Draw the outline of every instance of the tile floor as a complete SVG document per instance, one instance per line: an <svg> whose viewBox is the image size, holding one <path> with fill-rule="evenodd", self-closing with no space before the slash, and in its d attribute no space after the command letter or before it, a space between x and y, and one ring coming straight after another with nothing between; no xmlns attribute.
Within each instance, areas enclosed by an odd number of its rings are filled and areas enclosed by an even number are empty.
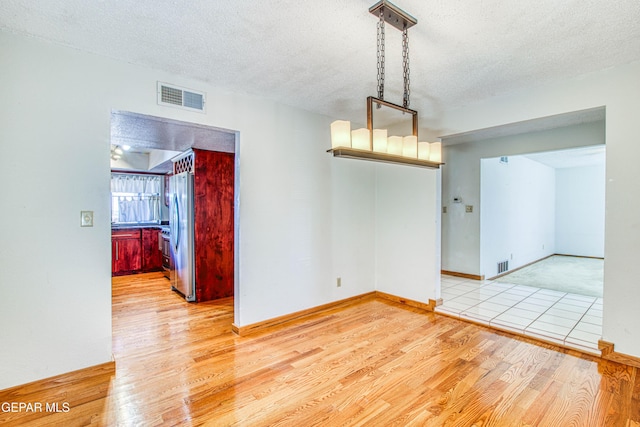
<svg viewBox="0 0 640 427"><path fill-rule="evenodd" d="M602 298L592 297L525 286L493 282L488 280L480 281L443 275L441 283L443 304L437 307L435 311L477 322L573 348L593 354L600 355L597 344L602 332Z"/></svg>

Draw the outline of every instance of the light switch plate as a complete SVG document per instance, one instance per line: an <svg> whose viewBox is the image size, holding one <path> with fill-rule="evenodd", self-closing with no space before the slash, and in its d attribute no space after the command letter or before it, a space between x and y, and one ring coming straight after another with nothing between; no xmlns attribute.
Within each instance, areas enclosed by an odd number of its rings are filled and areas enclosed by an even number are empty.
<svg viewBox="0 0 640 427"><path fill-rule="evenodd" d="M81 227L93 227L93 211L81 211Z"/></svg>

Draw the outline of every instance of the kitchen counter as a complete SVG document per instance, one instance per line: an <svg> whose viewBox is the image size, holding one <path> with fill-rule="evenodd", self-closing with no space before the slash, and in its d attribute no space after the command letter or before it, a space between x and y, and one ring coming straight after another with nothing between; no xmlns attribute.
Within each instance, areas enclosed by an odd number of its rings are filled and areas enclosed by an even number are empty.
<svg viewBox="0 0 640 427"><path fill-rule="evenodd" d="M154 228L161 229L167 227L168 227L168 221L165 225L164 221L162 224L152 223L154 224L112 224L111 229L114 230L139 229L144 228Z"/></svg>

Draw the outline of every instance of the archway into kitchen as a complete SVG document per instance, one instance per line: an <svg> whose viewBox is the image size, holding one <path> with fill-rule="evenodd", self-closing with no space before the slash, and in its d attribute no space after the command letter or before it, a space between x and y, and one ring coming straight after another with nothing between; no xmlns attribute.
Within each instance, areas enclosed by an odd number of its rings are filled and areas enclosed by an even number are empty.
<svg viewBox="0 0 640 427"><path fill-rule="evenodd" d="M162 183L151 210L157 206L158 212L154 229L158 232L161 227L164 235L173 234L171 244L162 241L162 236L158 236L157 248L165 249L162 261L166 260L167 246L172 246L170 268L164 261L162 269L156 268L151 269L161 271L169 267L172 273L166 275L167 293L174 289L176 295L188 300L200 302L239 294L238 285L238 236L239 164L237 157L237 132L221 128L122 111L111 111L111 166L112 176L125 171L130 178L132 172L139 177L152 176L159 177ZM172 212L175 206L183 210L187 196L172 194L170 188L178 186L174 181L170 187L168 177L173 174L173 163L171 159L183 157L183 163L197 173L191 175L194 197L186 203L191 205L192 213ZM191 296L177 284L176 280L188 280L176 274L178 261L176 251L184 242L188 242L189 228L192 240L188 245L194 247L197 254L194 260L183 260L181 264L193 266L193 274L200 282ZM131 215L120 218L122 222L113 229L136 227L136 218ZM115 196L112 191L112 205L117 205L119 199L126 199L129 194L119 193ZM145 204L144 196L132 197L135 203ZM144 227L138 227L141 231L142 253L144 257ZM184 222L189 215L194 216L194 223L189 225ZM112 269L117 255L117 250L113 254ZM182 154L190 150L195 154ZM229 289L218 291L214 287ZM116 250L112 241L112 251ZM237 298L233 306L237 308ZM183 224L180 229L176 224Z"/></svg>

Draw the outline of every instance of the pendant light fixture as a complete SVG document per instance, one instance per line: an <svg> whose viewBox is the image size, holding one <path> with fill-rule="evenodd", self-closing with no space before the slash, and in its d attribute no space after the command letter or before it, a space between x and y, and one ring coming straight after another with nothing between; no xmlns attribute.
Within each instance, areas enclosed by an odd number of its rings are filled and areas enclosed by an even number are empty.
<svg viewBox="0 0 640 427"><path fill-rule="evenodd" d="M332 148L327 151L333 153L333 157L340 157L432 168L439 168L441 164L441 143L418 142L418 122L417 111L410 109L410 81L409 62L408 29L417 23L416 19L386 0L381 0L370 8L369 12L378 17L379 21L377 25L377 64L378 92L377 97L368 96L367 101L367 128L352 130L349 121L339 120L331 123L331 134ZM384 100L385 56L385 22L402 32L402 48L404 88L402 106ZM403 136L388 135L388 129L375 129L373 122L374 104L376 109L387 107L401 112L405 115L410 115L412 120L412 134Z"/></svg>

